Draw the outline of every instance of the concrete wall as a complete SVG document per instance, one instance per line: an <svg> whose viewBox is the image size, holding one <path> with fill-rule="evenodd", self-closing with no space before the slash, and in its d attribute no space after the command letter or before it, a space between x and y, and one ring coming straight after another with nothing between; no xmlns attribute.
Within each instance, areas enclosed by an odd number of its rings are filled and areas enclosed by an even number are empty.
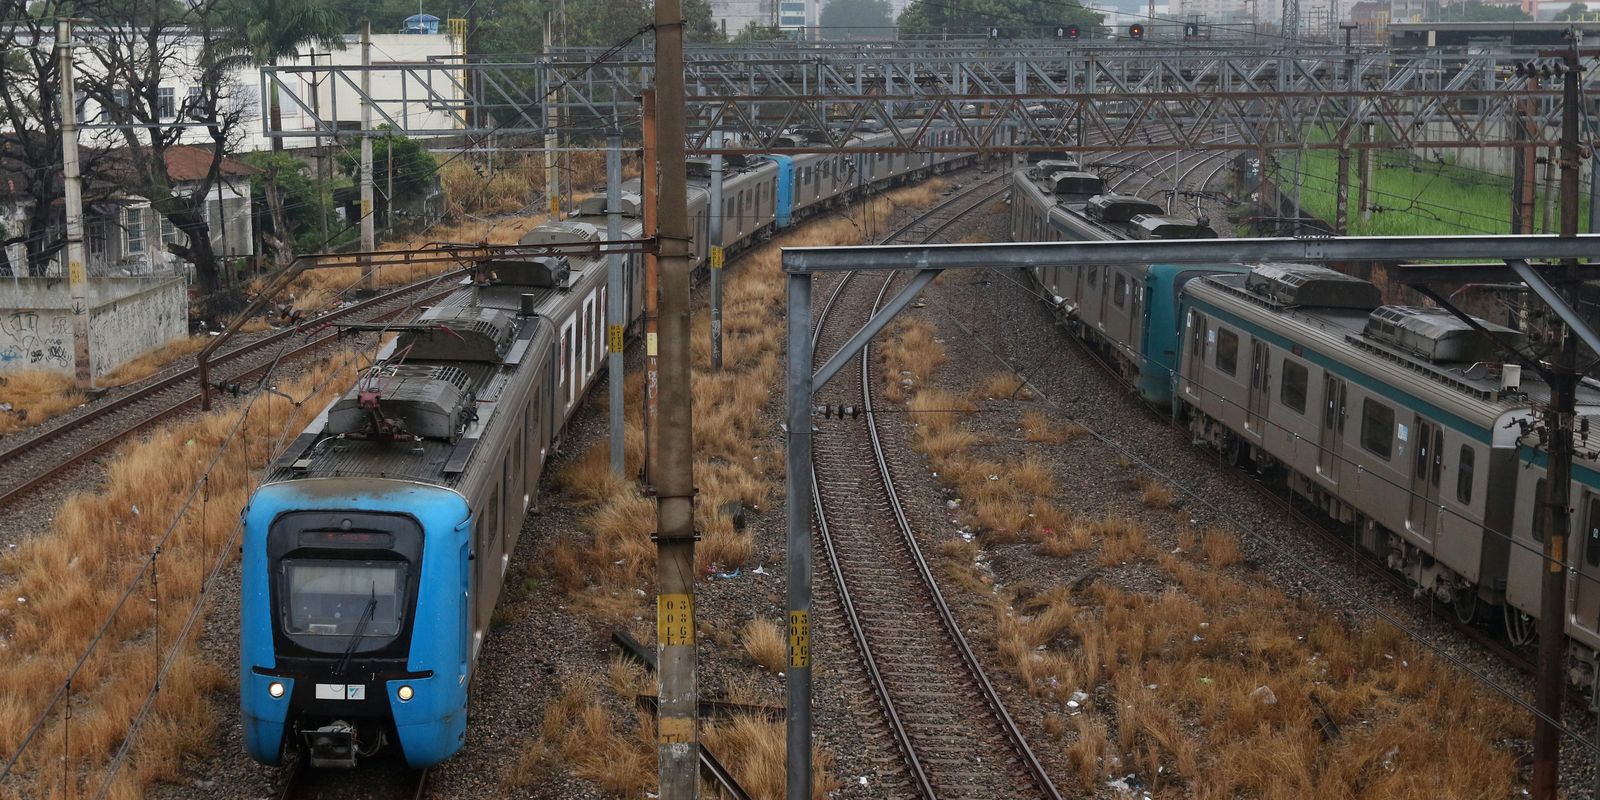
<svg viewBox="0 0 1600 800"><path fill-rule="evenodd" d="M184 280L170 276L161 278L90 278L90 341L91 373L98 378L149 350L187 335L187 292ZM0 370L41 369L71 375L75 370L70 291L65 278L24 278L0 279Z"/></svg>

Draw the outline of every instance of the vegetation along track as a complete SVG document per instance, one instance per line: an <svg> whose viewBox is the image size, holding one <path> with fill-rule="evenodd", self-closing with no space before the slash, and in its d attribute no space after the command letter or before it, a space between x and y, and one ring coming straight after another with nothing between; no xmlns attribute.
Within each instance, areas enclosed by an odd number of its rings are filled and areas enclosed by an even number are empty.
<svg viewBox="0 0 1600 800"><path fill-rule="evenodd" d="M77 417L32 435L17 434L15 443L0 453L0 508L45 485L70 468L107 451L123 441L200 403L198 368L191 366L150 384L128 392ZM382 322L455 289L452 281L442 290L439 284L456 273L448 271L320 316L300 326L283 330L214 357L211 374L215 383L238 383L263 373L275 363L306 357L337 337L333 323Z"/></svg>
<svg viewBox="0 0 1600 800"><path fill-rule="evenodd" d="M870 349L836 376L868 411L866 437L854 426L841 426L815 440L812 480L818 509L817 528L837 590L840 607L892 735L905 760L916 795L925 798L990 798L1026 796L1031 785L1042 797L1060 797L968 645L921 552L899 499L871 411ZM823 357L837 350L880 304L895 278L891 273L873 295L869 287L851 287L872 280L851 272L836 283L818 318L814 341L815 352ZM964 215L992 201L1006 189L988 191L1008 176L1003 173L943 202L891 236L891 240L916 232L924 242L934 238Z"/></svg>

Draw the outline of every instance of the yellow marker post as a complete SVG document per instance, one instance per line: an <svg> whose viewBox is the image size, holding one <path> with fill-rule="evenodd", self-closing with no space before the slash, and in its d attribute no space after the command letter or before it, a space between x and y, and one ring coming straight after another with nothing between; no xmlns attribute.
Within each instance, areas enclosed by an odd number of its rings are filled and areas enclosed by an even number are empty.
<svg viewBox="0 0 1600 800"><path fill-rule="evenodd" d="M810 666L809 649L809 611L791 611L789 615L788 636L791 668L803 668Z"/></svg>
<svg viewBox="0 0 1600 800"><path fill-rule="evenodd" d="M689 594L658 594L658 611L657 616L659 645L664 647L679 646L691 646L695 644L693 605L693 597Z"/></svg>
<svg viewBox="0 0 1600 800"><path fill-rule="evenodd" d="M608 325L608 351L611 353L622 353L624 342L624 326L619 324Z"/></svg>

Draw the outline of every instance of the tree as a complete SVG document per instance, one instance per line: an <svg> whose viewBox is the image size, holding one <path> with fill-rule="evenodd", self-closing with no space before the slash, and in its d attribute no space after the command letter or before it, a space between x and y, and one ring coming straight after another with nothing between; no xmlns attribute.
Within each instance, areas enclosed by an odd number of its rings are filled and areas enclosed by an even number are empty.
<svg viewBox="0 0 1600 800"><path fill-rule="evenodd" d="M243 160L259 170L251 179L252 193L267 208L269 223L261 228L262 241L272 253L274 264L286 266L298 254L322 249L324 233L331 228L332 218L324 211L329 207L322 187L312 180L307 163L294 156L282 153L256 152L244 155Z"/></svg>
<svg viewBox="0 0 1600 800"><path fill-rule="evenodd" d="M390 167L392 163L394 197L389 199L391 207L403 198L417 198L423 196L433 186L437 170L437 163L418 141L404 136L387 134L373 140L373 182L378 191L385 191L390 184ZM341 168L348 177L360 178L360 157L345 151L339 157Z"/></svg>
<svg viewBox="0 0 1600 800"><path fill-rule="evenodd" d="M1054 0L919 0L914 0L897 19L900 34L923 36L976 31L992 26L1021 31L1033 31L1076 23L1087 37L1098 34L1103 20L1102 14L1089 10L1070 0L1059 2Z"/></svg>
<svg viewBox="0 0 1600 800"><path fill-rule="evenodd" d="M254 111L255 101L229 78L247 61L220 23L217 0L188 0L181 5L165 0L106 0L101 17L127 21L119 27L101 27L83 37L82 58L98 63L94 69L82 70L81 90L98 105L105 120L120 126L106 133L104 144L117 147L117 169L125 191L147 198L154 209L186 236L186 241L168 243L168 250L193 265L203 314L211 317L231 309L234 299L221 293L221 268L211 240L206 204L220 183L222 158L238 137L241 125ZM208 155L204 175L181 188L172 176L172 155L185 143L199 147ZM204 134L195 135L172 122L201 123ZM181 100L170 94L175 84L192 88Z"/></svg>
<svg viewBox="0 0 1600 800"><path fill-rule="evenodd" d="M325 49L341 49L344 45L342 35L345 19L335 14L331 8L320 0L226 0L219 9L219 15L235 40L233 45L259 65L276 66L280 59L296 55L301 45L309 43ZM269 99L269 117L271 130L281 130L281 111L278 88L273 85ZM274 152L283 150L282 138L273 138L272 145Z"/></svg>
<svg viewBox="0 0 1600 800"><path fill-rule="evenodd" d="M779 41L791 38L788 34L777 27L763 24L758 20L750 20L742 30L732 38L732 42L741 44L748 43L757 43L771 41Z"/></svg>
<svg viewBox="0 0 1600 800"><path fill-rule="evenodd" d="M1557 21L1580 21L1585 19L1589 12L1587 5L1580 2L1573 2L1564 10L1553 18Z"/></svg>
<svg viewBox="0 0 1600 800"><path fill-rule="evenodd" d="M1447 21L1527 21L1533 18L1516 6L1489 5L1479 0L1466 0L1466 1L1441 8L1440 14Z"/></svg>
<svg viewBox="0 0 1600 800"><path fill-rule="evenodd" d="M59 61L53 46L56 17L87 13L87 3L68 0L40 0L26 12L19 0L0 0L0 16L7 20L0 28L0 131L0 177L7 182L7 193L24 203L29 210L22 224L0 235L0 249L20 244L26 252L26 275L42 277L57 254L65 245L64 212L59 201L62 195ZM92 148L80 149L80 165L84 175L93 177L104 163L106 153ZM91 203L107 194L109 183L90 180L85 185L85 203ZM7 261L0 263L0 276L12 276L14 267Z"/></svg>
<svg viewBox="0 0 1600 800"><path fill-rule="evenodd" d="M819 21L824 39L836 40L849 39L894 39L891 5L887 0L831 0L822 11Z"/></svg>

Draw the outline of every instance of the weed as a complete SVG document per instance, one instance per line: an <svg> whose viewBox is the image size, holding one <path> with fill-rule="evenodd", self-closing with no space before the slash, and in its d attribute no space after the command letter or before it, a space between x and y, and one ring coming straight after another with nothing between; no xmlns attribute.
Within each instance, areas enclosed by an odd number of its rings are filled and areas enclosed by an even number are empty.
<svg viewBox="0 0 1600 800"><path fill-rule="evenodd" d="M1173 491L1166 485L1157 479L1142 475L1136 482L1142 502L1148 507L1158 509L1165 509L1170 508L1174 505L1175 499Z"/></svg>
<svg viewBox="0 0 1600 800"><path fill-rule="evenodd" d="M787 658L787 644L782 630L778 624L770 620L758 617L751 620L744 626L741 635L742 646L751 662L764 668L770 673L777 674L784 671Z"/></svg>

